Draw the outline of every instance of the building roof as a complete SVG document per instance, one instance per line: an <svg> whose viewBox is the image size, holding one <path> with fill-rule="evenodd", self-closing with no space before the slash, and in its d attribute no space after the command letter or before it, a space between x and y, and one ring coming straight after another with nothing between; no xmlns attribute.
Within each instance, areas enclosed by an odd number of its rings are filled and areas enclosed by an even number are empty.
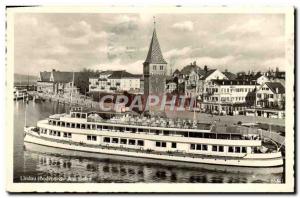
<svg viewBox="0 0 300 198"><path fill-rule="evenodd" d="M230 80L235 80L237 77L237 75L233 73L227 71L223 71L225 72L221 72Z"/></svg>
<svg viewBox="0 0 300 198"><path fill-rule="evenodd" d="M277 82L266 82L265 84L268 86L273 93L284 94L285 92L285 88L281 83Z"/></svg>
<svg viewBox="0 0 300 198"><path fill-rule="evenodd" d="M200 79L204 80L208 77L217 70L215 69L211 69L213 70L208 70L206 73L204 70L205 73L203 77Z"/></svg>
<svg viewBox="0 0 300 198"><path fill-rule="evenodd" d="M40 72L40 79L41 77L40 81L45 82L49 82L50 80L51 72L43 71L45 72Z"/></svg>
<svg viewBox="0 0 300 198"><path fill-rule="evenodd" d="M146 58L145 63L154 64L166 64L168 63L164 60L159 43L157 38L156 31L155 29L154 29L152 37L150 44L149 50Z"/></svg>
<svg viewBox="0 0 300 198"><path fill-rule="evenodd" d="M126 70L116 70L118 71L113 71L112 74L107 78L111 79L115 79L128 78L140 78L140 76L135 75L125 71Z"/></svg>
<svg viewBox="0 0 300 198"><path fill-rule="evenodd" d="M74 73L74 80L76 75L77 76L79 75L75 72L65 72L57 71L52 71L53 77L53 81L56 82L65 83L72 82L73 80L73 73Z"/></svg>
<svg viewBox="0 0 300 198"><path fill-rule="evenodd" d="M185 75L189 75L192 71L194 71L199 74L199 72L203 71L200 67L195 64L190 64L185 66L184 66L181 71L181 74Z"/></svg>
<svg viewBox="0 0 300 198"><path fill-rule="evenodd" d="M220 79L215 79L217 80L213 80L213 82L219 85L256 85L258 84L254 81L250 81L238 80L229 80L225 79L227 80L223 79L222 80Z"/></svg>
<svg viewBox="0 0 300 198"><path fill-rule="evenodd" d="M106 71L102 71L101 70L100 75L110 75L114 72L111 70L104 70Z"/></svg>

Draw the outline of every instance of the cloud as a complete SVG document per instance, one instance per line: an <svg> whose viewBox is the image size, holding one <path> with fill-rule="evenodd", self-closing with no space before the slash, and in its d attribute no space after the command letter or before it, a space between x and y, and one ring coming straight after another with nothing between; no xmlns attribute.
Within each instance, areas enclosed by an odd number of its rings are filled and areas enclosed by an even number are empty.
<svg viewBox="0 0 300 198"><path fill-rule="evenodd" d="M15 16L15 70L26 75L28 71L36 74L41 70L57 69L62 70L79 70L86 68L126 69L134 73L142 73L142 64L146 57L153 30L153 18L154 14L150 13L137 14L133 13L119 14L110 13L104 14L55 14L51 13L41 14L22 13ZM180 68L196 60L200 66L207 65L217 68L223 69L227 67L232 72L243 70L248 71L249 69L266 70L273 65L284 69L286 44L285 42L284 15L270 14L181 14L155 14L156 20L156 30L164 58L174 68Z"/></svg>
<svg viewBox="0 0 300 198"><path fill-rule="evenodd" d="M191 47L183 47L185 48L177 49L178 48L172 49L164 53L164 57L167 58L178 58L182 57L180 58L187 56L188 54L189 56L192 50Z"/></svg>
<svg viewBox="0 0 300 198"><path fill-rule="evenodd" d="M175 29L183 31L192 31L194 30L194 26L193 22L189 21L186 21L182 22L176 23L172 25L172 28Z"/></svg>

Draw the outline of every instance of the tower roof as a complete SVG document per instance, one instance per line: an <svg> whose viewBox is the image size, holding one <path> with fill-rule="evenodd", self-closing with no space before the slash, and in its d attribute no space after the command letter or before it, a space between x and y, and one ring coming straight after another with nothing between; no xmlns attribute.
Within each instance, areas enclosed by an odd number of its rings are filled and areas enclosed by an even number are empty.
<svg viewBox="0 0 300 198"><path fill-rule="evenodd" d="M154 29L150 45L146 60L145 59L145 63L156 64L166 64L168 63L164 60L160 47L157 37L155 27Z"/></svg>

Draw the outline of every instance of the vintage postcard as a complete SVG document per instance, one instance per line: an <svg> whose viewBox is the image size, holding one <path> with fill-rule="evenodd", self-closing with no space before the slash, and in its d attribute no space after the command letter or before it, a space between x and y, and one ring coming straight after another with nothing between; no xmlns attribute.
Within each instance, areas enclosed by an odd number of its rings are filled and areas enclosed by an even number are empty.
<svg viewBox="0 0 300 198"><path fill-rule="evenodd" d="M6 136L7 192L184 192L188 193L203 192L245 192L249 193L266 192L281 193L294 191L295 174L294 103L294 7L259 7L221 8L150 7L7 7L6 124Z"/></svg>

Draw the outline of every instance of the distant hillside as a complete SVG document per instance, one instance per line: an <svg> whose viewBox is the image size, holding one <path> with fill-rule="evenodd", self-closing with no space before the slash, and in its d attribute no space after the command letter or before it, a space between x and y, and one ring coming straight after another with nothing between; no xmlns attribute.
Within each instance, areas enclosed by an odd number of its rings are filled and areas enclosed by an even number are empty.
<svg viewBox="0 0 300 198"><path fill-rule="evenodd" d="M14 76L14 83L17 84L27 84L29 81L29 85L30 84L36 83L36 82L38 78L38 76L28 75L19 74L15 73Z"/></svg>

